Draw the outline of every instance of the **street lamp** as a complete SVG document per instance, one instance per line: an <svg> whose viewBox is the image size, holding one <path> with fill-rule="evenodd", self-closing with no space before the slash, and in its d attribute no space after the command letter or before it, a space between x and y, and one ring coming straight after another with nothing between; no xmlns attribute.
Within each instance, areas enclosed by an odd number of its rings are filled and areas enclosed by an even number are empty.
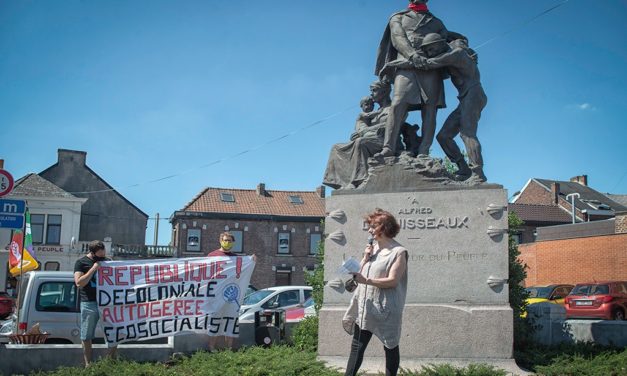
<svg viewBox="0 0 627 376"><path fill-rule="evenodd" d="M573 224L576 223L575 208L575 199L580 197L580 194L578 193L571 193L566 196L567 201L570 197L571 198L572 208L572 222Z"/></svg>

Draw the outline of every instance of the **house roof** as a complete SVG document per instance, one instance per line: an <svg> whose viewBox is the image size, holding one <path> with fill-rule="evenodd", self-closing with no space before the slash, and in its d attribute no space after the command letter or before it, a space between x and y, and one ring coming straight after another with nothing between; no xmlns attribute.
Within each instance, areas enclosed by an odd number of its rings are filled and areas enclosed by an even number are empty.
<svg viewBox="0 0 627 376"><path fill-rule="evenodd" d="M624 206L627 206L627 195L617 194L610 194L608 193L605 195L613 201Z"/></svg>
<svg viewBox="0 0 627 376"><path fill-rule="evenodd" d="M191 212L267 215L294 217L324 217L325 213L324 199L317 192L305 191L290 191L264 190L265 194L259 195L256 190L208 187L201 192L181 210ZM224 201L221 195L222 193L231 194L234 200L233 202ZM293 199L300 203L294 203L290 201L290 196L299 196L301 200Z"/></svg>
<svg viewBox="0 0 627 376"><path fill-rule="evenodd" d="M556 205L547 205L525 204L510 203L507 208L511 212L515 212L519 218L526 222L560 223L569 223L572 221L572 217L562 208Z"/></svg>
<svg viewBox="0 0 627 376"><path fill-rule="evenodd" d="M10 195L11 196L43 197L66 198L72 198L79 199L75 196L35 173L29 173L16 181L14 188Z"/></svg>
<svg viewBox="0 0 627 376"><path fill-rule="evenodd" d="M538 179L533 179L550 191L553 183L559 183L560 187L560 196L566 200L566 196L572 193L577 193L581 196L575 200L575 205L578 210L601 210L598 205L606 205L616 212L627 210L627 207L610 199L605 195L589 187L576 182L551 180L545 179Z"/></svg>

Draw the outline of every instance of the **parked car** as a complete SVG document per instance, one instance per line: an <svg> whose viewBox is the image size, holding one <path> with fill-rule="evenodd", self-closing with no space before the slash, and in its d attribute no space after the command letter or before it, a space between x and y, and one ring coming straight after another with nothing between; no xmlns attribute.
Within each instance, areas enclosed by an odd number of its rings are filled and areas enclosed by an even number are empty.
<svg viewBox="0 0 627 376"><path fill-rule="evenodd" d="M247 296L246 296L240 310L239 322L253 322L255 313L256 312L267 309L283 309L293 307L305 302L312 294L312 287L308 286L278 286L259 290Z"/></svg>
<svg viewBox="0 0 627 376"><path fill-rule="evenodd" d="M625 315L627 311L627 282L623 281L608 281L606 282L596 282L577 284L565 299L566 315L567 318L592 318L612 320L625 320Z"/></svg>
<svg viewBox="0 0 627 376"><path fill-rule="evenodd" d="M570 292L574 286L566 284L553 284L551 285L540 285L527 287L526 290L529 294L529 298L526 300L528 305L546 302L557 304L564 304L565 298ZM527 316L527 312L526 311L521 314L523 318Z"/></svg>
<svg viewBox="0 0 627 376"><path fill-rule="evenodd" d="M4 292L0 292L0 319L4 319L11 315L13 311L14 307L14 300L11 296Z"/></svg>
<svg viewBox="0 0 627 376"><path fill-rule="evenodd" d="M312 296L305 301L305 302L294 307L286 309L286 322L296 322L300 321L306 317L316 316L315 303Z"/></svg>

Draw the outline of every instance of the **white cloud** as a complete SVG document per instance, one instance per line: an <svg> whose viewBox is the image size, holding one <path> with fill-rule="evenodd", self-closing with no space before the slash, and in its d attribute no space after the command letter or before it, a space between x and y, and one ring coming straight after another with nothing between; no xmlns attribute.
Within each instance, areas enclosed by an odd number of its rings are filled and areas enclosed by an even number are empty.
<svg viewBox="0 0 627 376"><path fill-rule="evenodd" d="M565 106L568 108L572 110L587 111L596 111L597 109L595 106L587 102L583 102L585 103L577 104L572 104Z"/></svg>
<svg viewBox="0 0 627 376"><path fill-rule="evenodd" d="M589 103L582 103L584 104L579 104L578 107L581 110L595 110L596 108Z"/></svg>

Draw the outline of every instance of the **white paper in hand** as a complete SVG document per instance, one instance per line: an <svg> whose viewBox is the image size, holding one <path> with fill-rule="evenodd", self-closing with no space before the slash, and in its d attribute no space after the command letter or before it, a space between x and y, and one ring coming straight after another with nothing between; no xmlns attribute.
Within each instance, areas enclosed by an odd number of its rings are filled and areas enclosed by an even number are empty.
<svg viewBox="0 0 627 376"><path fill-rule="evenodd" d="M342 274L358 273L360 270L360 264L358 261L351 257L350 257L346 260L345 260L343 264L339 267L338 272Z"/></svg>

